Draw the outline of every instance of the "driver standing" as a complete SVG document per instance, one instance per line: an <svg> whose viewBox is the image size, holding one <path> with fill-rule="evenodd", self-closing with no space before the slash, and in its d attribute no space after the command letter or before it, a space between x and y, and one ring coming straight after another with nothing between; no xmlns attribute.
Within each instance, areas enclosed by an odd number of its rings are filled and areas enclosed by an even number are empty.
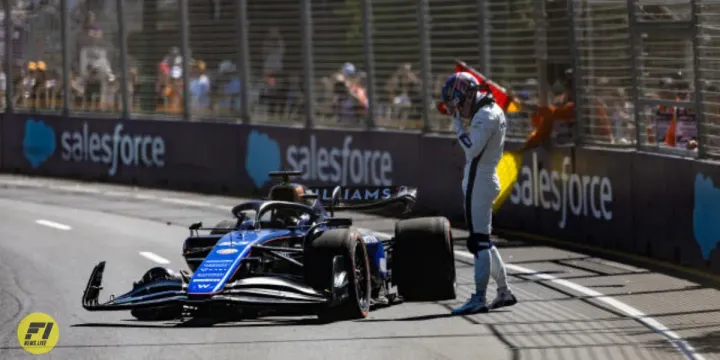
<svg viewBox="0 0 720 360"><path fill-rule="evenodd" d="M506 127L505 115L501 107L497 105L489 89L485 93L480 92L480 83L471 73L459 72L450 76L446 81L441 91L442 100L452 118L460 144L466 154L466 161L462 186L465 198L464 204L465 216L469 233L467 248L474 256L474 277L477 290L465 304L451 311L455 314L466 314L487 312L486 291L491 273L498 286L496 299L488 306L493 309L501 307L514 305L517 301L507 283L505 266L499 253L490 238L491 230L492 206L501 189L496 169L503 153ZM465 131L462 119L471 120L469 133Z"/></svg>

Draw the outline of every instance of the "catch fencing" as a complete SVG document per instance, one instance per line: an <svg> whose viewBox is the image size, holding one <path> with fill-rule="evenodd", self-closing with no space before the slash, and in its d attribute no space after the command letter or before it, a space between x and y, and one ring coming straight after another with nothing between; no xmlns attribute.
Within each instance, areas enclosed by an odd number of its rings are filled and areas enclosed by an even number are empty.
<svg viewBox="0 0 720 360"><path fill-rule="evenodd" d="M2 18L3 110L8 113L36 112L68 115L239 123L269 123L293 126L400 130L445 133L452 131L451 121L434 110L443 81L453 71L455 60L463 60L510 91L521 107L510 114L509 136L524 140L537 124L530 120L538 107L558 107L572 103L574 114L572 121L555 121L552 141L558 145L587 144L629 148L694 157L720 157L720 55L718 51L720 2L713 0L387 0L250 0L246 1L132 0L62 0L32 1L4 0Z"/></svg>

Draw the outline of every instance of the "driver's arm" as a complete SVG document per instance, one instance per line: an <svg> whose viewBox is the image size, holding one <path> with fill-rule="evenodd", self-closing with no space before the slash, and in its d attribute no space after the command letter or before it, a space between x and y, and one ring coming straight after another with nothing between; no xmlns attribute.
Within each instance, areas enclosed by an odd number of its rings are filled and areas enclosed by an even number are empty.
<svg viewBox="0 0 720 360"><path fill-rule="evenodd" d="M498 118L490 112L484 109L480 109L475 115L472 120L468 131L466 132L459 116L453 114L453 120L458 138L459 142L467 157L473 159L480 155L485 148L488 142L496 132L498 127Z"/></svg>

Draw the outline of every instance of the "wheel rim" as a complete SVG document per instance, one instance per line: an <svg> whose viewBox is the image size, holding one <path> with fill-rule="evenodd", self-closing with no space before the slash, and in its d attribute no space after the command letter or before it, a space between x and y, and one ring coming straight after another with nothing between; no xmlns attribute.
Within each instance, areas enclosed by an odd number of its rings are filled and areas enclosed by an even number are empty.
<svg viewBox="0 0 720 360"><path fill-rule="evenodd" d="M367 260L362 246L359 242L356 246L354 264L355 286L359 304L363 312L369 305L367 297L368 293L367 284L368 279L367 276Z"/></svg>

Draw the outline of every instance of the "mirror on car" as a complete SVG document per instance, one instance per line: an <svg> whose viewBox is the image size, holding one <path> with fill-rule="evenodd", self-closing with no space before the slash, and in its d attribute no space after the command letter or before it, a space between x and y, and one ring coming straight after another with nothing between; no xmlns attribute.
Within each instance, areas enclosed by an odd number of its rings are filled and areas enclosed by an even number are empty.
<svg viewBox="0 0 720 360"><path fill-rule="evenodd" d="M332 195L332 201L333 205L335 205L340 202L342 190L340 186L336 186L333 190Z"/></svg>
<svg viewBox="0 0 720 360"><path fill-rule="evenodd" d="M334 209L336 205L340 202L342 190L340 186L336 186L333 190L331 199L330 206L331 217L334 217Z"/></svg>

